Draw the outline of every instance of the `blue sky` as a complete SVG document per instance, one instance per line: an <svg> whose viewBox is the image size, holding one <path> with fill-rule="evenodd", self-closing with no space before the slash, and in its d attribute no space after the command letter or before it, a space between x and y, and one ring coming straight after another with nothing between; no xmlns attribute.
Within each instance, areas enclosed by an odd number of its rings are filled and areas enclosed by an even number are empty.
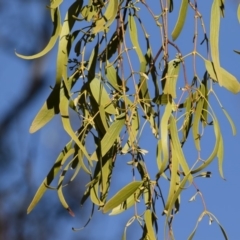
<svg viewBox="0 0 240 240"><path fill-rule="evenodd" d="M240 209L238 205L240 194L238 185L239 181L240 159L239 155L240 135L240 95L234 95L221 88L217 87L217 93L223 105L233 119L237 129L237 136L232 136L230 126L221 110L217 105L215 100L214 105L219 109L215 112L218 116L223 135L225 150L224 167L225 181L220 178L216 160L208 169L213 173L211 179L198 179L196 182L204 196L208 210L216 216L227 232L229 239L237 239L240 234L239 224L240 220ZM59 116L38 132L32 135L29 134L29 126L49 93L48 86L53 85L55 74L54 68L55 64L56 48L39 62L42 66L43 75L47 76L45 80L45 87L41 94L26 108L24 112L15 118L12 128L18 130L10 133L10 138L15 150L15 158L11 169L0 177L8 187L12 181L25 173L25 166L20 164L19 160L30 152L31 161L34 171L30 176L35 190L46 175L58 153L67 141L67 135L61 127L61 121ZM24 38L25 27L16 29L18 33L22 32L19 36L20 45L0 48L0 78L2 84L0 98L0 121L4 114L8 112L11 107L25 92L30 80L28 76L32 64L14 56L14 47L20 53L28 41L38 41L29 35L28 39ZM96 211L96 215L88 227L82 232L72 232L71 227L79 227L83 225L86 219L81 219L81 210L76 209L76 218L68 217L54 222L54 226L59 226L58 232L60 233L58 239L80 239L87 234L89 239L99 239L99 235L105 239L112 239L113 235L117 239L121 239L121 233L124 229L124 225L133 213L132 209L119 217L105 216ZM236 10L237 2L228 0L226 4L226 16L221 22L221 32L220 47L221 65L240 79L240 55L234 54L233 49L240 50L240 25L237 20ZM199 197L193 202L187 202L196 192L192 188L184 192L181 201L181 211L177 215L173 226L176 239L186 239L194 227L198 217L203 209ZM220 230L215 222L210 227L207 218L201 222L194 239L198 240L223 239ZM186 54L192 47L192 38L184 39L184 33L192 32L193 17L190 12L187 24L177 43L178 45L185 44L182 49ZM41 15L44 5L34 4L28 7L31 13L28 25L31 30L32 23L41 21ZM208 31L208 25L211 1L199 2L198 6L202 14ZM112 181L118 189L130 179L125 178L125 174L119 173ZM159 225L159 239L163 239L163 222L160 216ZM56 202L56 192L47 193L48 201ZM137 231L136 225L129 228L129 237ZM155 149L150 149L148 158L155 158ZM118 163L120 169L124 169L127 158ZM24 202L24 207L28 205L33 196L29 196ZM148 142L142 141L143 148L150 148ZM7 31L9 26L7 22L1 29ZM175 21L169 21L170 28L174 26ZM42 48L36 43L36 52ZM150 33L150 37L154 37L154 33ZM191 148L188 154L191 156ZM46 219L49 212L46 212ZM206 140L206 148L208 144Z"/></svg>

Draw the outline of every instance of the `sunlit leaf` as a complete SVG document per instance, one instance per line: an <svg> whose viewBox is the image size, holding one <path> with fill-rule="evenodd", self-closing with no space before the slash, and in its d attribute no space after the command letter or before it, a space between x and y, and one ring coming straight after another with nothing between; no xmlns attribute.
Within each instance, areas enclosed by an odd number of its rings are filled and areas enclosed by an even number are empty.
<svg viewBox="0 0 240 240"><path fill-rule="evenodd" d="M91 81L90 86L90 88L93 96L96 101L98 104L99 105L103 106L104 109L107 113L112 114L116 114L116 110L104 86L99 79L95 78Z"/></svg>
<svg viewBox="0 0 240 240"><path fill-rule="evenodd" d="M49 172L47 176L41 184L38 189L36 193L27 210L27 213L30 213L37 204L42 197L46 190L47 190L47 186L49 186L59 172L61 168L62 164L64 164L63 159L63 158L68 159L64 156L68 156L67 157L72 154L71 152L71 150L69 154L69 150L71 149L72 143L72 139L64 148L59 155L56 160L53 166Z"/></svg>
<svg viewBox="0 0 240 240"><path fill-rule="evenodd" d="M144 183L141 181L135 181L130 183L117 192L110 200L108 200L103 209L104 214L105 213L111 210L116 207L123 202L134 193L136 192L139 187Z"/></svg>
<svg viewBox="0 0 240 240"><path fill-rule="evenodd" d="M236 129L235 125L227 111L223 108L222 109L229 122L231 126L233 135L236 135Z"/></svg>
<svg viewBox="0 0 240 240"><path fill-rule="evenodd" d="M174 42L177 39L181 32L184 25L187 14L188 4L188 0L182 0L179 12L178 18L176 24L172 33L172 38Z"/></svg>
<svg viewBox="0 0 240 240"><path fill-rule="evenodd" d="M238 81L234 76L224 69L220 67L219 70L219 76L221 73L222 79L222 83L219 85L224 87L233 93L237 93L240 92L240 85ZM206 60L205 61L205 65L208 72L210 76L213 80L219 80L216 76L216 71L215 67L210 61Z"/></svg>
<svg viewBox="0 0 240 240"><path fill-rule="evenodd" d="M53 30L52 35L49 42L45 48L40 52L31 56L27 56L19 54L15 52L17 56L24 59L29 60L41 57L48 53L54 46L59 36L61 29L61 17L60 12L58 8L54 9L49 10L51 11L51 13L52 21L54 26Z"/></svg>
<svg viewBox="0 0 240 240"><path fill-rule="evenodd" d="M152 213L150 209L147 209L144 214L145 224L146 222L147 233L149 240L153 240L157 239L155 237L155 235L152 224Z"/></svg>
<svg viewBox="0 0 240 240"><path fill-rule="evenodd" d="M164 94L169 94L173 97L171 98L176 98L176 86L179 73L180 67L180 63L182 62L178 59L174 59L168 63L167 72L165 76L165 79L163 80L164 84L163 90Z"/></svg>
<svg viewBox="0 0 240 240"><path fill-rule="evenodd" d="M219 83L220 86L224 85L223 84L222 76L221 71L220 65L219 46L219 42L220 22L220 18L221 12L220 14L219 0L214 0L212 4L211 14L210 25L210 40L211 54L213 62L214 67L216 72L217 79Z"/></svg>

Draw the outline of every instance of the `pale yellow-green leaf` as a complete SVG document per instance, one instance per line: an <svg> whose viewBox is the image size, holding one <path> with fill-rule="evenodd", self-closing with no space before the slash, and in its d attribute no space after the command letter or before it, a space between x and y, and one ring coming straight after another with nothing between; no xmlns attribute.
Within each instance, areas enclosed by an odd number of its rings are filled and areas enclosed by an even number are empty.
<svg viewBox="0 0 240 240"><path fill-rule="evenodd" d="M204 98L203 98L205 95L205 87L202 83L200 86L200 88L198 93L199 95L199 99L197 103L196 109L194 115L193 123L192 128L193 137L196 149L199 151L201 150L200 145L200 137L199 125L201 118L202 110L203 112Z"/></svg>
<svg viewBox="0 0 240 240"><path fill-rule="evenodd" d="M138 189L137 188L136 192L129 197L122 203L117 206L118 207L113 208L109 215L116 215L121 213L132 207L137 200L139 200L140 195L142 194L142 190Z"/></svg>
<svg viewBox="0 0 240 240"><path fill-rule="evenodd" d="M147 209L144 214L144 219L146 224L148 239L150 240L154 240L156 239L152 224L152 213L150 209Z"/></svg>
<svg viewBox="0 0 240 240"><path fill-rule="evenodd" d="M185 22L187 14L188 6L188 1L190 0L182 0L179 12L178 18L173 31L171 35L172 35L173 42L174 41L177 39L181 32Z"/></svg>
<svg viewBox="0 0 240 240"><path fill-rule="evenodd" d="M113 105L112 100L110 99L108 94L104 86L99 79L95 78L91 81L90 86L90 88L93 96L95 100L98 104L100 107L100 105L103 106L105 111L110 114L116 114L116 110L114 106Z"/></svg>
<svg viewBox="0 0 240 240"><path fill-rule="evenodd" d="M179 163L177 153L178 155L178 153L174 147L172 143L171 144L172 153L171 162L171 172L170 185L167 200L165 204L165 211L167 212L172 210L170 209L169 208L170 204L175 192L177 184L177 178L179 167ZM170 123L170 127L171 129L171 125Z"/></svg>
<svg viewBox="0 0 240 240"><path fill-rule="evenodd" d="M84 162L84 157L83 153L81 149L79 149L78 152L78 159L79 163L82 168L86 173L91 175L91 172L90 171L86 166Z"/></svg>
<svg viewBox="0 0 240 240"><path fill-rule="evenodd" d="M214 148L211 154L210 155L200 166L190 172L193 174L197 173L206 168L213 160L217 155L218 150L219 146L220 139L221 137L221 133L218 121L214 114L212 114L213 120L213 125L214 129L215 137L216 138Z"/></svg>
<svg viewBox="0 0 240 240"><path fill-rule="evenodd" d="M138 188L140 188L143 183L142 181L136 181L128 184L116 193L105 205L103 209L103 213L105 213L111 210L119 205L123 202L129 197L136 192Z"/></svg>
<svg viewBox="0 0 240 240"><path fill-rule="evenodd" d="M110 66L108 61L107 60L106 75L107 77L109 82L115 90L119 91L120 93L121 91L121 86L118 85L118 82L122 81L121 80L115 68L111 65Z"/></svg>
<svg viewBox="0 0 240 240"><path fill-rule="evenodd" d="M64 197L62 188L63 188L62 182L63 182L65 175L68 170L70 166L70 164L67 164L65 168L64 168L62 173L60 177L58 182L58 186L57 191L59 199L64 208L70 213L70 215L74 216L74 214L70 208Z"/></svg>
<svg viewBox="0 0 240 240"><path fill-rule="evenodd" d="M235 125L227 111L223 108L222 109L229 122L231 126L233 135L236 135L236 129Z"/></svg>
<svg viewBox="0 0 240 240"><path fill-rule="evenodd" d="M108 27L111 25L115 18L117 14L118 8L118 0L112 0L110 1L109 2L107 8L104 14L103 13L103 17L99 19L95 22L95 26L93 27L92 32L93 34L97 34L98 32L103 31Z"/></svg>
<svg viewBox="0 0 240 240"><path fill-rule="evenodd" d="M168 103L165 108L165 110L163 114L160 126L161 134L161 142L163 157L163 159L160 171L159 170L159 175L161 175L164 171L167 165L169 158L169 153L168 136L168 122L171 115L172 109L172 104L168 102Z"/></svg>
<svg viewBox="0 0 240 240"><path fill-rule="evenodd" d="M212 59L216 73L217 78L220 86L222 86L222 79L220 63L219 48L219 42L220 22L220 18L221 14L219 4L219 0L214 0L212 4L211 14L210 25L210 43L211 53Z"/></svg>
<svg viewBox="0 0 240 240"><path fill-rule="evenodd" d="M47 176L41 184L38 189L36 193L27 210L27 213L30 213L32 210L37 204L42 197L46 190L47 190L47 186L49 186L59 172L61 168L61 165L64 164L63 159L64 157L66 160L66 154L68 157L69 153L70 149L71 149L72 141L70 141L64 148L59 155L56 160L53 166L49 172ZM70 154L71 156L71 153Z"/></svg>
<svg viewBox="0 0 240 240"><path fill-rule="evenodd" d="M173 97L171 98L176 98L176 86L179 73L180 67L180 60L178 59L174 59L168 63L168 69L167 73L165 77L165 82L164 91L163 89L164 94L169 94Z"/></svg>
<svg viewBox="0 0 240 240"><path fill-rule="evenodd" d="M52 9L59 7L60 5L63 1L64 0L51 0L50 3L50 8L54 8Z"/></svg>
<svg viewBox="0 0 240 240"><path fill-rule="evenodd" d="M179 137L178 135L176 119L171 115L170 118L170 126L169 128L171 136L173 146L174 152L175 150L176 155L175 155L178 160L179 163L182 169L185 174L185 176L188 175L188 179L190 183L193 181L193 178L191 174L189 174L190 171L189 167L186 160L182 149L180 143Z"/></svg>
<svg viewBox="0 0 240 240"><path fill-rule="evenodd" d="M220 136L219 145L217 154L218 160L218 167L220 175L224 180L223 171L223 163L224 151L224 147L223 140L222 136Z"/></svg>
<svg viewBox="0 0 240 240"><path fill-rule="evenodd" d="M231 92L236 94L236 93L240 92L240 85L238 81L234 76L224 69L220 67L219 70L219 76L221 73L222 79L222 84L219 86L222 86L226 88L227 90L231 91ZM205 61L205 65L208 72L210 76L213 80L220 80L216 77L215 70L216 72L215 64L213 68L213 64L210 61L206 60Z"/></svg>
<svg viewBox="0 0 240 240"><path fill-rule="evenodd" d="M177 187L175 192L172 198L171 199L169 206L168 210L169 208L169 210L173 208L173 206L175 203L177 199L182 191L183 189L184 191L184 186L185 186L187 181L189 180L190 172L185 176L184 176L183 180L181 182ZM168 218L171 214L171 211L167 211L165 210L164 212L167 216ZM167 222L167 219L166 220Z"/></svg>
<svg viewBox="0 0 240 240"><path fill-rule="evenodd" d="M103 158L108 151L113 145L115 141L119 135L125 122L125 113L124 113L120 115L116 118L116 119L114 123L110 126L108 130L102 139L100 144L101 148L101 154ZM95 151L91 157L92 161L93 160L97 158L96 152Z"/></svg>
<svg viewBox="0 0 240 240"><path fill-rule="evenodd" d="M29 60L41 57L48 53L54 46L59 36L61 29L61 18L59 9L58 8L56 9L51 9L50 12L51 10L52 21L54 26L53 30L52 35L49 42L45 48L40 52L31 56L27 56L19 54L15 52L17 56L24 59Z"/></svg>
<svg viewBox="0 0 240 240"><path fill-rule="evenodd" d="M70 122L69 115L68 104L69 100L68 100L67 96L63 95L61 96L60 109L60 110L63 127L64 129L75 142L81 150L89 162L90 165L92 165L92 162L86 150L86 149L79 140L72 128ZM63 92L62 94L64 94Z"/></svg>

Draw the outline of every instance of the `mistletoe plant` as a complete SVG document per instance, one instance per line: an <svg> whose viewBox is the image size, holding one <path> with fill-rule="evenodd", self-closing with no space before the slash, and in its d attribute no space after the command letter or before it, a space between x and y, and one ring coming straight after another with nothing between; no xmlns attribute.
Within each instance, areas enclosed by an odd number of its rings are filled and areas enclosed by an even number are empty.
<svg viewBox="0 0 240 240"><path fill-rule="evenodd" d="M203 211L198 220L195 228L188 238L193 238L199 222L205 215L218 223L226 240L227 235L215 216L207 209L202 194L195 184L195 177L210 177L211 173L205 169L217 158L220 176L224 179L222 166L223 160L223 140L219 122L211 104L209 96L214 95L230 124L234 135L236 132L234 124L218 98L214 87L218 85L234 93L240 92L240 85L234 76L221 67L219 53L219 32L221 19L224 15L224 0L212 0L209 34L206 30L204 20L198 7L203 1L191 0L182 0L179 9L175 9L174 0L161 0L153 2L145 0L132 1L128 0L75 0L67 10L64 20L62 22L60 11L62 0L52 0L47 8L51 15L53 30L51 38L44 50L32 56L16 55L25 59L34 59L45 55L58 43L58 50L56 64L56 80L49 96L36 116L29 130L32 134L43 127L56 115L60 115L63 129L68 133L70 140L60 153L48 174L37 191L27 211L29 214L48 189L55 189L50 185L54 179L58 178L57 193L62 206L72 215L74 214L64 197L63 188L67 186L65 177L67 172L72 172L71 183L82 170L89 175L89 182L86 186L86 190L80 201L82 206L88 199L104 213L119 214L134 206L134 215L126 224L122 239L126 239L127 228L135 221L139 223L142 233L142 239L157 239L158 217L165 216L165 236L174 239L172 225L175 214L179 211L181 194L192 185L203 202ZM129 155L129 171L121 174L132 174L132 181L110 197L108 193L111 186L111 177L118 172L116 162L121 160L122 155ZM186 23L187 16L192 10L194 26L192 34L193 42L191 51L183 55L183 46L177 41ZM140 141L143 137L143 131L152 133L151 147L155 147L156 159L148 158L148 151L141 148ZM203 158L206 154L201 146L206 129L212 129L213 148L208 158ZM193 163L188 159L186 141L192 141L197 156ZM148 162L156 161L155 175L151 177L148 169ZM73 117L79 120L78 128L73 129L70 119ZM169 23L174 15L178 16L173 30ZM164 193L162 186L164 181L168 183L168 191ZM139 214L137 210L143 202L144 214ZM162 209L159 214L156 210L156 205ZM71 108L75 115L68 115ZM154 36L149 35L150 30L155 32ZM204 50L199 51L201 45L205 46ZM88 145L90 141L94 142L94 146ZM191 64L185 60L192 59ZM201 68L197 62L201 62Z"/></svg>

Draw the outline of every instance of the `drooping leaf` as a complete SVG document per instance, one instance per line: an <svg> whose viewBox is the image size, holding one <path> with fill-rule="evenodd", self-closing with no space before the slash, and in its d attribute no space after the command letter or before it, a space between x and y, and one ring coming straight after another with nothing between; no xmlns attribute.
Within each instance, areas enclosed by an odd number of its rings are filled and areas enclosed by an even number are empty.
<svg viewBox="0 0 240 240"><path fill-rule="evenodd" d="M240 84L236 78L234 76L224 69L220 67L219 70L219 74L221 74L222 78L222 83L219 85L224 87L228 90L231 91L231 92L236 94L236 93L240 92ZM209 74L212 79L217 81L220 80L216 77L216 73L215 64L213 67L213 65L210 61L206 60L205 61L205 65L207 70Z"/></svg>
<svg viewBox="0 0 240 240"><path fill-rule="evenodd" d="M63 159L63 158L67 159L68 156L71 155L71 151L69 155L69 151L70 151L72 144L72 139L64 148L59 155L56 160L53 166L49 172L47 176L41 184L38 189L36 193L27 210L28 215L29 214L37 204L42 197L46 190L47 190L47 186L49 186L59 172L61 168L62 164L64 164Z"/></svg>
<svg viewBox="0 0 240 240"><path fill-rule="evenodd" d="M154 240L156 239L152 224L152 213L150 209L147 209L144 214L144 219L146 224L147 232L147 233L149 240Z"/></svg>
<svg viewBox="0 0 240 240"><path fill-rule="evenodd" d="M180 63L182 62L178 59L174 59L168 63L168 68L167 72L165 76L165 79L161 81L164 81L164 88L163 90L164 94L169 94L173 97L171 98L176 98L176 86L179 73L180 67Z"/></svg>
<svg viewBox="0 0 240 240"><path fill-rule="evenodd" d="M234 123L228 113L223 107L222 109L230 124L232 129L232 134L235 135L236 135L236 128Z"/></svg>
<svg viewBox="0 0 240 240"><path fill-rule="evenodd" d="M172 38L174 42L177 39L181 32L185 22L187 14L188 6L188 0L182 0L179 12L178 18L173 31L172 32Z"/></svg>
<svg viewBox="0 0 240 240"><path fill-rule="evenodd" d="M114 144L115 141L119 135L125 122L125 112L117 117L114 123L110 126L108 130L104 136L101 140L100 147L101 145L101 155L103 158L108 151ZM92 161L93 160L97 158L97 156L96 152L94 152L91 157Z"/></svg>
<svg viewBox="0 0 240 240"><path fill-rule="evenodd" d="M162 117L160 128L161 132L161 142L163 157L162 165L160 170L158 174L160 176L164 171L167 165L167 164L169 157L168 137L168 121L171 115L172 110L172 106L171 103L168 103L166 106L164 113Z"/></svg>
<svg viewBox="0 0 240 240"><path fill-rule="evenodd" d="M57 9L50 9L51 13L51 16L54 27L53 30L52 35L49 42L45 48L40 52L31 56L27 56L19 54L16 51L15 54L19 57L28 60L29 60L41 57L48 53L54 46L59 36L61 29L61 17L60 13L59 8L55 8Z"/></svg>
<svg viewBox="0 0 240 240"><path fill-rule="evenodd" d="M106 30L106 28L110 26L114 20L117 14L118 8L118 0L112 0L110 1L109 2L107 8L105 12L102 17L95 22L95 26L93 27L92 32L93 34L97 34L98 32Z"/></svg>
<svg viewBox="0 0 240 240"><path fill-rule="evenodd" d="M103 208L103 213L105 213L111 210L119 205L123 202L129 197L136 192L138 188L140 188L143 183L142 181L135 181L128 184L120 190L109 200L107 202Z"/></svg>
<svg viewBox="0 0 240 240"><path fill-rule="evenodd" d="M200 138L201 138L199 130L199 125L201 117L202 112L203 110L205 91L205 87L202 83L200 86L199 93L198 91L199 95L194 116L192 128L193 137L196 149L199 151L201 150L200 145Z"/></svg>
<svg viewBox="0 0 240 240"><path fill-rule="evenodd" d="M216 75L220 86L224 85L223 84L223 80L222 77L220 64L219 47L219 42L220 22L220 14L219 0L214 0L212 4L211 14L210 25L210 40L211 54L213 63L215 70Z"/></svg>
<svg viewBox="0 0 240 240"><path fill-rule="evenodd" d="M114 106L113 105L112 101L109 96L104 86L99 79L95 78L91 81L90 86L90 87L92 95L98 104L98 105L102 106L107 113L112 114L116 114L116 110Z"/></svg>
<svg viewBox="0 0 240 240"><path fill-rule="evenodd" d="M193 181L193 178L191 174L189 174L190 170L190 169L184 155L183 151L181 147L180 142L178 135L177 127L176 123L176 120L171 114L170 119L170 126L169 128L171 136L173 148L176 153L176 155L175 155L178 160L179 163L186 177L187 174L189 176L188 179L190 183Z"/></svg>

